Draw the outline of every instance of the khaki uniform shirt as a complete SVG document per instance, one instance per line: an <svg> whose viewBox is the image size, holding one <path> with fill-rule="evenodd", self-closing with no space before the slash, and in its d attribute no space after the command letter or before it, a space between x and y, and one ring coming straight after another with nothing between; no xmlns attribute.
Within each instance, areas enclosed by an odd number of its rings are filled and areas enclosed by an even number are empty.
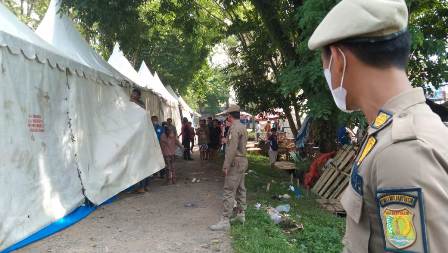
<svg viewBox="0 0 448 253"><path fill-rule="evenodd" d="M246 149L248 136L246 127L237 120L232 125L229 130L227 141L225 159L223 166L223 168L230 169L233 162L236 157L246 157L247 150Z"/></svg>
<svg viewBox="0 0 448 253"><path fill-rule="evenodd" d="M417 88L405 92L387 102L379 113L375 121L368 130L368 136L359 153L352 171L350 184L343 194L341 202L347 213L347 221L346 232L343 242L345 246L344 252L360 253L365 252L448 252L448 129L426 104L422 88Z"/></svg>

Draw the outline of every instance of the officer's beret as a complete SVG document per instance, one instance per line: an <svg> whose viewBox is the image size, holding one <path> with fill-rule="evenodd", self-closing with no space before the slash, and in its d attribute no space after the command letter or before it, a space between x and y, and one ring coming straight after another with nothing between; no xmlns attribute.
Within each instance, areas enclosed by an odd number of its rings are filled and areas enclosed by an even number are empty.
<svg viewBox="0 0 448 253"><path fill-rule="evenodd" d="M330 11L314 32L308 43L308 47L313 50L327 46L337 42L349 40L371 41L369 42L381 41L395 38L407 30L408 20L408 10L404 0L342 0Z"/></svg>
<svg viewBox="0 0 448 253"><path fill-rule="evenodd" d="M240 112L240 107L237 105L230 105L228 109L226 111L227 113L236 112Z"/></svg>

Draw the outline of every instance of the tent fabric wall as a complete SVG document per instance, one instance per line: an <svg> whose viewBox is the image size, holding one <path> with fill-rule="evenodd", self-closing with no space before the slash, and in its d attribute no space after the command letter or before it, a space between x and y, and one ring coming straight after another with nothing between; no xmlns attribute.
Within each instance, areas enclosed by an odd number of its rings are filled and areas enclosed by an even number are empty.
<svg viewBox="0 0 448 253"><path fill-rule="evenodd" d="M138 76L140 81L143 85L157 93L162 99L161 103L162 115L159 119L163 121L169 118L171 118L178 132L181 130L181 118L180 113L178 109L179 107L179 103L176 98L172 96L166 88L165 88L156 72L154 77L151 72L144 61L143 61L138 72Z"/></svg>
<svg viewBox="0 0 448 253"><path fill-rule="evenodd" d="M121 87L101 85L72 74L69 78L70 96L70 115L76 150L79 160L79 166L86 196L90 201L97 205L145 178L161 170L165 165L159 144L152 125L149 121L145 111L137 105L129 101L128 96Z"/></svg>
<svg viewBox="0 0 448 253"><path fill-rule="evenodd" d="M73 129L80 170L86 196L90 201L97 205L144 178L158 171L164 167L163 157L152 124L148 124L149 120L144 111L133 103L129 102L129 97L123 88L116 85L103 85L96 80L85 78L81 75L73 74L69 76L70 98L70 116ZM105 61L93 50L76 29L70 19L65 15L58 13L60 6L60 0L52 0L44 18L36 32L43 39L61 51L73 60L87 67L91 72L102 73L102 79L115 84L120 83L128 79Z"/></svg>
<svg viewBox="0 0 448 253"><path fill-rule="evenodd" d="M144 90L142 92L142 99L146 106L149 116L157 116L161 119L165 118L164 117L163 111L162 109L163 103L161 99L157 95L150 91Z"/></svg>
<svg viewBox="0 0 448 253"><path fill-rule="evenodd" d="M84 200L81 184L78 174L76 162L73 155L73 149L67 115L68 109L67 97L66 72L34 60L30 60L22 54L14 54L6 47L0 47L0 64L2 68L0 75L0 101L3 106L0 107L0 157L4 158L0 161L0 188L1 194L0 207L0 250L4 249L67 214L79 206Z"/></svg>
<svg viewBox="0 0 448 253"><path fill-rule="evenodd" d="M116 194L164 166L154 131L144 111L131 102L121 86L114 85L117 79L68 58L36 35L0 3L0 88L0 139L1 151L0 174L0 190L2 194L0 206L5 207L0 209L0 251L38 231L82 205L86 198L97 204Z"/></svg>

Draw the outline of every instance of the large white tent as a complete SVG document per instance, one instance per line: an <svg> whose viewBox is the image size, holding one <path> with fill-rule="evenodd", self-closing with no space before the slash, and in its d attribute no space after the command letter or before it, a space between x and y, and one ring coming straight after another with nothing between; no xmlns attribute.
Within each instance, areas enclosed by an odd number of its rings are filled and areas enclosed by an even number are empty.
<svg viewBox="0 0 448 253"><path fill-rule="evenodd" d="M138 74L139 80L148 88L152 90L158 94L169 103L177 106L178 102L176 98L174 97L166 90L156 72L154 76L149 69L144 61L143 61L139 69Z"/></svg>
<svg viewBox="0 0 448 253"><path fill-rule="evenodd" d="M176 98L180 105L182 113L182 117L186 117L188 120L197 124L199 119L201 116L202 115L198 113L193 110L186 102L182 97L177 95L173 88L169 85L168 86L167 84L166 89L172 96Z"/></svg>
<svg viewBox="0 0 448 253"><path fill-rule="evenodd" d="M42 21L36 30L36 33L44 40L58 49L70 58L97 71L104 73L118 80L126 80L126 78L118 72L98 55L90 46L75 27L71 19L66 16L59 13L61 0L52 0L49 5L48 9Z"/></svg>
<svg viewBox="0 0 448 253"><path fill-rule="evenodd" d="M142 97L146 106L146 109L151 116L154 115L158 116L160 118L164 118L164 109L165 107L162 97L145 84L140 78L137 72L121 50L119 45L117 42L114 47L113 52L109 58L108 63L123 75L131 80L139 86L142 93Z"/></svg>
<svg viewBox="0 0 448 253"><path fill-rule="evenodd" d="M133 176L140 174L148 176L163 168L164 164L160 148L156 139L153 134L154 130L152 124L145 124L149 128L147 136L150 146L135 146L134 139L129 137L135 134L135 130L129 125L132 115L135 105L128 102L128 94L120 87L116 85L109 86L99 85L96 81L75 77L69 79L73 96L70 100L72 124L83 131L74 133L76 139L83 140L88 136L89 141L78 141L77 152L85 156L80 162L80 167L89 173L83 173L86 183L91 184L92 192L86 191L87 195L94 203L98 204L116 194L132 183L132 178L117 176L122 174ZM82 37L74 26L72 21L65 15L59 14L60 0L52 0L45 16L36 31L39 36L73 60L89 67L93 73L97 72L102 73L115 83L123 82L125 77L119 73L96 53ZM128 154L119 154L124 147L134 156L139 153L138 150L148 150L149 157L140 160L147 165L142 167L140 163L134 164L141 167L124 167L124 159L129 159ZM103 148L112 144L112 138L116 150ZM102 182L108 182L107 186Z"/></svg>
<svg viewBox="0 0 448 253"><path fill-rule="evenodd" d="M115 85L122 81L117 73L105 64L96 53L76 38L77 32L65 20L63 25L56 24L62 20L56 16L56 4L54 0L44 23L40 29L40 34L57 47L51 45L43 40L24 24L20 23L12 13L0 4L0 76L0 103L4 105L0 110L0 133L1 157L9 158L0 163L0 190L2 194L0 206L5 207L0 209L0 251L31 235L83 205L86 198L97 205L162 168L164 164L157 141L146 114L143 110L130 101L122 87ZM60 36L69 36L65 41L68 45L62 45L44 34L56 34ZM66 29L66 33L57 30L47 33L46 29ZM75 58L72 51L76 51L80 54ZM49 24L54 24L46 28L42 28Z"/></svg>
<svg viewBox="0 0 448 253"><path fill-rule="evenodd" d="M180 120L180 116L176 102L172 100L168 97L165 98L160 90L153 90L159 85L152 86L149 84L155 80L148 75L148 79L153 79L148 81L143 77L137 73L137 72L129 61L124 55L124 54L120 49L118 43L117 43L114 48L113 52L108 61L108 63L121 73L126 76L146 89L150 89L153 94L144 93L142 94L147 108L150 110L149 114L158 116L160 120L165 120L168 118L172 118L175 125L179 132L181 123ZM151 72L148 70L149 74ZM151 109L156 108L158 109Z"/></svg>
<svg viewBox="0 0 448 253"><path fill-rule="evenodd" d="M139 78L144 85L159 95L163 100L163 115L160 119L164 121L168 118L172 118L175 125L178 130L181 128L181 119L179 109L179 102L166 90L156 72L154 77L151 72L144 61L143 61L139 70L138 74Z"/></svg>

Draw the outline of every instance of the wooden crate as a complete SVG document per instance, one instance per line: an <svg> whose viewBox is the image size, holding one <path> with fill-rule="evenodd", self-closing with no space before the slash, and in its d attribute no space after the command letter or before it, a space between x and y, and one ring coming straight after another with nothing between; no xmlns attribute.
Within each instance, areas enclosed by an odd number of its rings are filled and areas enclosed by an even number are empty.
<svg viewBox="0 0 448 253"><path fill-rule="evenodd" d="M318 201L322 206L321 202L325 202L325 209L329 210L334 213L341 213L341 208L339 200L343 192L349 184L350 175L351 171L356 155L356 147L353 146L345 145L328 164L324 167L324 171L323 173L312 189L312 191L321 197L322 199ZM334 207L327 207L332 205ZM326 202L323 200L329 200Z"/></svg>

